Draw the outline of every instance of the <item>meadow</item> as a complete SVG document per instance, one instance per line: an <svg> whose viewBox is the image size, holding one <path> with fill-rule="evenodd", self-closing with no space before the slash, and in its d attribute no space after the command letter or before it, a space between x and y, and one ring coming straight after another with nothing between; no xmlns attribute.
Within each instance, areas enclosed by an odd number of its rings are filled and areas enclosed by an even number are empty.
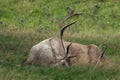
<svg viewBox="0 0 120 80"><path fill-rule="evenodd" d="M59 0L0 0L0 80L81 80L120 80L120 5L120 1L118 0L63 0L65 1ZM51 67L44 67L36 65L27 65L23 67L21 67L15 66L22 63L27 59L30 50L32 46L47 38L54 37L59 37L60 28L59 26L60 22L67 13L68 6L75 10L75 12L83 12L84 14L67 21L66 24L67 24L77 19L77 23L73 25L65 31L64 38L67 41L69 41L87 45L90 44L95 44L99 46L103 49L103 46L107 44L108 48L105 54L106 54L109 64L104 67L97 67L94 71L93 66L88 66L82 65L63 68Z"/></svg>

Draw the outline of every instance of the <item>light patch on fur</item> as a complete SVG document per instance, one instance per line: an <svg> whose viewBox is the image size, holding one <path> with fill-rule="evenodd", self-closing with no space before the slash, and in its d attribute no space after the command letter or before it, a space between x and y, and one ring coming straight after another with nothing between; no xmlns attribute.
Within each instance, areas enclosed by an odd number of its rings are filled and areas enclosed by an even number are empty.
<svg viewBox="0 0 120 80"><path fill-rule="evenodd" d="M44 40L32 47L35 49L39 50L40 48L44 48L45 49L50 48L49 41L50 37L49 39Z"/></svg>
<svg viewBox="0 0 120 80"><path fill-rule="evenodd" d="M56 57L56 59L62 59L61 53L62 54L63 54L62 51L59 51L60 43L59 44L59 39L55 38L52 38L50 42L51 44L52 49L54 50L53 55L57 56Z"/></svg>
<svg viewBox="0 0 120 80"><path fill-rule="evenodd" d="M59 53L58 50L59 44L57 40L56 39L52 39L51 42L52 48L57 52L55 53Z"/></svg>

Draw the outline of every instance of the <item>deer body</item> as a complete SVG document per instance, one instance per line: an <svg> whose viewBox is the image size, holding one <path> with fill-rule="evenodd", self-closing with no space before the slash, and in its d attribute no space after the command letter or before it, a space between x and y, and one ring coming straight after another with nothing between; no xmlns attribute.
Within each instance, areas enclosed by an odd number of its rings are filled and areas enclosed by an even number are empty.
<svg viewBox="0 0 120 80"><path fill-rule="evenodd" d="M61 43L60 39L58 38L52 37L54 38L51 38L44 40L32 47L28 58L26 62L24 63L27 64L36 64L44 66L53 65L62 65L62 63L57 64L56 61L63 58L61 57L64 57L64 51L62 46ZM80 44L76 43L72 43L71 47L70 45L68 56L76 56L73 58L69 59L69 62L67 62L71 65L89 64L89 63L93 64L97 62L98 57L102 54L102 50L100 48L93 44L87 46L87 45ZM66 47L71 43L66 41L65 42ZM100 60L103 61L104 61L105 57L104 59L104 55L102 59Z"/></svg>

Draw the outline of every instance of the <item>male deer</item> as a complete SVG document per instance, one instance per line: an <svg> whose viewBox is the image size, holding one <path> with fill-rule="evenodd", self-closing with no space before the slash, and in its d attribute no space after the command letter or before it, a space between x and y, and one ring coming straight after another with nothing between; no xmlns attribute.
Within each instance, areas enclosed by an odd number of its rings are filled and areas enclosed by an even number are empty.
<svg viewBox="0 0 120 80"><path fill-rule="evenodd" d="M65 26L64 27L64 22L68 19L72 17L72 16L81 15L81 13L77 14L73 12L75 11L71 11L62 21L61 25L60 25L62 29L61 28L61 32L60 39L55 37L49 38L44 40L32 47L28 58L24 64L36 64L44 66L52 65L65 66L77 65L84 64L89 64L87 63L93 64L97 63L98 60L103 63L107 62L106 61L105 56L104 54L105 50L103 51L97 46L93 44L87 45L86 45L75 43L68 42L63 40L63 34L65 29L75 23L77 22L75 21L73 22Z"/></svg>

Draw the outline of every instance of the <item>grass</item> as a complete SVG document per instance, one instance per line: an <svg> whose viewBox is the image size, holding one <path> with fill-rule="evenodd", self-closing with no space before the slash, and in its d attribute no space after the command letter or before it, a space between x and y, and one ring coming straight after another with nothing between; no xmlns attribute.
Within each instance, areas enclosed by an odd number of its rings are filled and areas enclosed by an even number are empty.
<svg viewBox="0 0 120 80"><path fill-rule="evenodd" d="M87 44L93 43L102 46L101 43L104 42L104 44L110 45L106 53L107 57L111 64L110 65L110 66L106 66L109 68L98 68L95 70L93 70L93 68L89 66L86 67L86 66L73 67L62 69L51 67L42 67L35 65L30 65L23 67L17 67L16 65L20 64L21 63L26 59L29 53L30 48L35 44L44 39L47 37L51 37L53 35L57 36L58 35L54 33L56 32L50 32L53 33L49 35L45 34L42 34L40 38L40 33L35 32L36 30L28 28L29 29L20 29L16 31L10 29L9 31L8 27L5 33L2 29L4 28L1 28L0 43L1 50L0 51L0 69L1 67L0 74L0 79L3 80L10 80L8 79L15 80L47 80L45 79L58 80L71 80L75 79L76 80L81 79L86 80L91 79L89 80L104 79L115 80L113 79L119 80L120 68L119 61L120 63L119 56L120 58L119 51L119 40L117 38L119 34L117 33L110 37L108 35L104 35L108 40L107 42L105 38L99 34L93 34L96 36L92 36L92 33L90 34L82 33L81 31L81 35L74 34L71 36L67 31L66 34L66 40L67 40L80 43ZM86 35L84 36L82 36L82 34ZM113 67L110 67L111 65ZM78 37L81 36L80 38ZM115 40L114 39L116 39L118 40ZM99 41L98 39L99 37ZM15 33L17 34L14 34ZM92 40L91 38L92 37Z"/></svg>
<svg viewBox="0 0 120 80"><path fill-rule="evenodd" d="M52 1L46 0L23 0L19 1L15 0L0 0L0 54L0 80L80 80L78 79L87 80L119 80L120 78L120 67L119 62L120 64L119 56L120 58L120 30L119 32L120 26L120 19L119 21L120 13L119 15L120 10L120 6L119 0L108 0L102 1L104 0L98 0L94 1L94 0L89 1L85 0L67 0L63 1L57 0L50 0ZM46 67L42 67L35 65L29 65L22 67L15 66L25 61L29 53L31 47L41 41L47 38L55 36L55 37L59 37L59 24L60 20L67 14L66 8L69 6L72 7L77 12L84 12L85 14L78 17L79 18L74 18L67 22L70 22L75 19L79 19L77 23L66 30L64 38L68 41L75 42L83 44L95 44L101 47L101 49L104 45L104 44L108 45L108 48L106 54L109 64L104 67L99 67L95 70L93 70L93 66L82 66L84 65L70 67L66 68ZM100 8L96 9L96 4Z"/></svg>

